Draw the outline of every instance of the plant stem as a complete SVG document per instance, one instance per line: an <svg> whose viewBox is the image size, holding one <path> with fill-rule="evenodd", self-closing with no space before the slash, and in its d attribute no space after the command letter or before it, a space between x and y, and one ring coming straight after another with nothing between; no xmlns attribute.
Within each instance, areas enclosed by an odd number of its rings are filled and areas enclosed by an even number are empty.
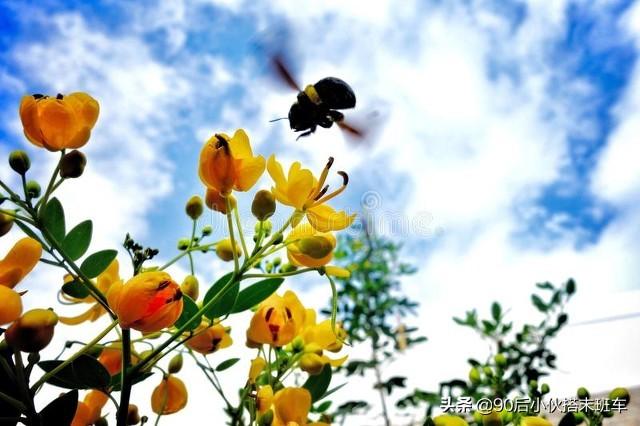
<svg viewBox="0 0 640 426"><path fill-rule="evenodd" d="M117 414L117 426L126 426L127 420L129 403L131 392L132 383L131 382L131 374L129 374L128 370L131 364L131 342L130 329L122 329L122 359L121 382L121 392L120 401Z"/></svg>
<svg viewBox="0 0 640 426"><path fill-rule="evenodd" d="M312 271L317 271L317 268L305 268L290 272L279 273L267 274L247 274L243 275L242 279L257 278L270 278L285 277L292 276Z"/></svg>
<svg viewBox="0 0 640 426"><path fill-rule="evenodd" d="M231 204L228 198L226 198L227 214L226 213L227 218L229 233L232 249L234 265L234 274L237 275L239 271L239 266L238 255L236 249L236 243L234 235L233 223L232 219ZM248 260L245 256L245 262Z"/></svg>
<svg viewBox="0 0 640 426"><path fill-rule="evenodd" d="M50 378L59 372L76 359L85 353L95 345L99 343L118 323L116 319L106 328L91 341L82 347L79 351L75 353L66 360L61 364L56 367L52 370L42 376L31 388L31 392L34 393L38 391L40 387Z"/></svg>
<svg viewBox="0 0 640 426"><path fill-rule="evenodd" d="M377 385L380 397L384 422L385 426L389 426L391 425L386 404L384 393L384 388L380 385L382 385L382 379L380 370L379 366L379 362L377 358L377 352L376 345L375 341L372 341L372 361L374 365L374 370L376 378Z"/></svg>
<svg viewBox="0 0 640 426"><path fill-rule="evenodd" d="M234 215L239 236L243 250L245 258L245 260L249 258L249 252L248 252L244 237L240 219L240 218L237 206L235 209L234 207Z"/></svg>
<svg viewBox="0 0 640 426"><path fill-rule="evenodd" d="M29 391L27 379L25 373L21 352L17 348L14 352L16 371L17 384L22 396L24 404L25 402L26 409L24 413L29 420L29 424L33 426L40 426L40 421L34 405L33 398Z"/></svg>
<svg viewBox="0 0 640 426"><path fill-rule="evenodd" d="M183 257L192 252L205 249L210 249L208 248L213 247L218 243L216 242L217 243L212 243L204 245L191 247L184 251L180 253L159 268L159 270L163 270L175 263Z"/></svg>

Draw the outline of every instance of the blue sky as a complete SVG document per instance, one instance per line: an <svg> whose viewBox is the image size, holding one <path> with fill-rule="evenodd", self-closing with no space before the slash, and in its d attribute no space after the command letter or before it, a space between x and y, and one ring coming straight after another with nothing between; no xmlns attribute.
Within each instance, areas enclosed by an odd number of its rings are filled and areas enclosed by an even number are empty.
<svg viewBox="0 0 640 426"><path fill-rule="evenodd" d="M421 271L404 286L424 307L417 320L432 340L419 355L436 361L449 358L436 348L470 336L449 331L451 316L498 298L514 307L514 316L526 317L527 296L536 281L560 282L574 275L580 292L571 313L576 322L636 311L639 297L640 197L639 147L634 138L640 125L640 72L636 66L640 42L640 6L631 1L409 1L399 4L326 1L312 6L286 0L265 3L228 0L183 0L172 2L5 1L0 4L0 155L19 146L30 150L44 180L53 159L26 146L15 110L22 94L89 91L101 102L102 114L86 151L90 160L86 177L60 192L74 220L96 217L96 243L114 247L126 230L170 256L177 239L189 231L181 208L190 195L203 192L195 168L201 143L215 132L246 128L257 151L266 156L275 153L286 162L298 159L318 171L330 154L351 176L350 189L334 206L361 211L363 201L371 202L380 230L405 243L405 254ZM309 83L331 74L351 82L358 96L357 119L378 110L376 144L361 149L347 144L337 129L321 130L306 140L296 142L285 121L270 124L268 120L285 115L295 95L277 86L267 72L259 42L285 28L290 36L286 40L301 80ZM633 320L618 322L611 347L597 349L591 360L575 361L575 347L583 336L604 331L598 328L578 330L557 345L567 374L557 376L558 392L568 392L594 362L609 361L621 367L613 374L595 374L593 387L605 388L622 380L639 383L640 370L621 350L637 353L640 344ZM459 359L424 381L434 382L464 370L465 353ZM296 282L313 300L326 300L326 289L312 282ZM202 278L213 279L221 267L203 262ZM258 186L268 188L266 176ZM12 178L2 169L1 178Z"/></svg>

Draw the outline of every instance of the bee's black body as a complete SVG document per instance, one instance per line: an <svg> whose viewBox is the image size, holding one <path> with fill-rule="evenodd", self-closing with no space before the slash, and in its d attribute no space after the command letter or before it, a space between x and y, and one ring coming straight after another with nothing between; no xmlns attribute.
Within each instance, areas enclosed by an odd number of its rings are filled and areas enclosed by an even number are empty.
<svg viewBox="0 0 640 426"><path fill-rule="evenodd" d="M307 86L304 90L299 92L297 96L297 101L291 107L288 116L291 129L297 132L304 131L300 136L307 136L314 132L317 126L325 128L330 128L334 122L341 122L345 116L342 113L336 110L354 108L356 104L356 100L354 92L350 86L342 80L334 77L326 77L317 82L316 84Z"/></svg>

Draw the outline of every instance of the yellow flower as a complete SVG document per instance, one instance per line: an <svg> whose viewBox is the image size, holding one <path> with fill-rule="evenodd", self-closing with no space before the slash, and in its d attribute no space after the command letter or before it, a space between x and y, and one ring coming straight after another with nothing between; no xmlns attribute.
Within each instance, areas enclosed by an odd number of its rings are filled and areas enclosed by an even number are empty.
<svg viewBox="0 0 640 426"><path fill-rule="evenodd" d="M162 381L154 390L151 397L151 402L153 413L166 415L176 413L185 407L188 400L188 396L186 387L182 381L173 375L169 375L162 380Z"/></svg>
<svg viewBox="0 0 640 426"><path fill-rule="evenodd" d="M92 424L98 420L101 416L101 412L104 406L105 406L109 399L108 395L98 390L92 390L88 392L84 399L84 403L88 409L88 424Z"/></svg>
<svg viewBox="0 0 640 426"><path fill-rule="evenodd" d="M336 353L342 349L343 343L346 333L338 323L336 327L335 333L332 327L331 320L326 320L320 323L316 324L316 313L311 309L307 309L305 316L305 325L300 334L304 343L304 353L301 358L299 366L303 370L313 375L320 373L325 365L329 364L334 367L340 366L347 360L347 356L339 358L333 359L323 354L323 351L328 351Z"/></svg>
<svg viewBox="0 0 640 426"><path fill-rule="evenodd" d="M250 383L255 383L257 378L264 369L266 367L266 363L265 359L261 357L257 357L251 361L251 364L248 377Z"/></svg>
<svg viewBox="0 0 640 426"><path fill-rule="evenodd" d="M304 223L298 225L290 232L285 241L287 245L287 253L289 262L297 266L318 267L328 264L333 259L333 251L336 246L336 240L332 233L326 232L320 232L315 229L308 223Z"/></svg>
<svg viewBox="0 0 640 426"><path fill-rule="evenodd" d="M25 135L30 142L37 146L45 148L50 151L59 151L66 148L75 149L84 146L89 139L91 131L98 117L99 111L99 103L86 93L77 92L64 96L59 94L56 98L40 95L26 96L22 98L19 111Z"/></svg>
<svg viewBox="0 0 640 426"><path fill-rule="evenodd" d="M6 331L4 335L6 342L12 347L23 352L38 352L46 347L52 340L54 333L54 328L58 321L58 317L53 311L45 309L33 309L24 313L21 317L14 321Z"/></svg>
<svg viewBox="0 0 640 426"><path fill-rule="evenodd" d="M197 352L205 355L213 353L220 349L226 348L232 345L233 341L227 332L226 328L220 324L215 324L211 326L198 327L195 332L195 336L186 341L186 346Z"/></svg>
<svg viewBox="0 0 640 426"><path fill-rule="evenodd" d="M230 139L226 134L216 134L205 143L201 151L199 165L199 176L207 188L217 190L223 198L228 196L232 190L241 191L247 191L255 184L265 170L265 157L253 155L248 136L242 129L238 129Z"/></svg>
<svg viewBox="0 0 640 426"><path fill-rule="evenodd" d="M87 321L94 322L107 312L91 295L83 299L77 299L67 295L60 290L60 297L70 303L92 303L93 305L83 313L73 317L59 317L61 323L68 325L77 325ZM108 294L109 290L114 283L122 282L119 273L119 263L115 258L104 272L98 275L96 281L96 285L102 294ZM74 278L68 274L65 278L65 284Z"/></svg>
<svg viewBox="0 0 640 426"><path fill-rule="evenodd" d="M522 417L520 424L520 426L552 426L551 422L541 417L533 416Z"/></svg>
<svg viewBox="0 0 640 426"><path fill-rule="evenodd" d="M21 298L19 293L10 288L4 286L0 286L0 325L6 324L14 321L20 317L23 307Z"/></svg>
<svg viewBox="0 0 640 426"><path fill-rule="evenodd" d="M263 414L271 408L273 401L274 394L271 385L266 385L259 388L256 395L256 408L259 414Z"/></svg>
<svg viewBox="0 0 640 426"><path fill-rule="evenodd" d="M148 271L135 276L125 284L120 281L113 284L107 295L109 305L117 315L122 328L132 328L142 332L154 332L173 325L182 312L183 306L182 294L179 286L166 272L156 271Z"/></svg>
<svg viewBox="0 0 640 426"><path fill-rule="evenodd" d="M462 418L457 416L451 415L439 415L433 419L435 426L468 426L468 423Z"/></svg>
<svg viewBox="0 0 640 426"><path fill-rule="evenodd" d="M217 256L222 260L226 262L232 261L234 258L234 253L233 246L232 242L230 238L225 239L221 240L217 243L215 248ZM242 251L241 247L237 241L235 243L235 256L238 257L242 256Z"/></svg>
<svg viewBox="0 0 640 426"><path fill-rule="evenodd" d="M315 178L310 170L302 168L300 162L293 162L286 178L281 164L277 160L273 154L267 161L267 169L275 184L272 188L273 195L281 203L295 208L300 213L297 219L297 223L305 214L313 227L319 231L324 232L343 229L349 226L355 218L355 214L349 215L343 211L338 212L325 203L343 192L348 183L348 175L344 172L337 172L343 177L343 185L338 189L328 194L328 186L324 185L333 161L331 157L320 176L319 180ZM297 225L296 221L292 225Z"/></svg>
<svg viewBox="0 0 640 426"><path fill-rule="evenodd" d="M122 347L121 343L117 342L111 344L103 349L98 358L98 360L112 376L119 374L121 372L122 364ZM136 364L139 360L137 356L132 354L131 364Z"/></svg>
<svg viewBox="0 0 640 426"><path fill-rule="evenodd" d="M305 311L303 306L296 295L291 291L287 291L282 297L276 294L272 295L260 304L258 309L253 316L247 334L247 343L251 346L255 346L261 344L268 344L274 346L282 346L287 344L298 334L304 323Z"/></svg>
<svg viewBox="0 0 640 426"><path fill-rule="evenodd" d="M13 288L33 269L38 262L42 254L42 248L39 242L29 237L26 237L18 241L14 245L7 254L4 259L0 260L0 285Z"/></svg>

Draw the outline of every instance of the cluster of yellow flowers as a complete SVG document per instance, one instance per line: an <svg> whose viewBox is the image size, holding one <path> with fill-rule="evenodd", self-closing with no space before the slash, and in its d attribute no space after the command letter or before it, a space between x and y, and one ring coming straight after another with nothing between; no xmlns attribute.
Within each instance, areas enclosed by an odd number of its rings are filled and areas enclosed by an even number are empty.
<svg viewBox="0 0 640 426"><path fill-rule="evenodd" d="M334 316L318 323L315 310L305 308L294 292L275 293L285 277L315 271L327 277L333 286L332 276L349 276L349 271L330 265L337 242L333 232L349 227L356 217L334 209L326 203L343 192L348 184L348 175L340 170L341 185L331 192L327 183L333 162L331 157L318 177L295 161L286 173L273 154L269 159L254 154L247 133L240 128L231 137L219 132L206 141L200 153L198 172L205 189L204 200L196 195L187 202L186 213L194 221L191 239L179 243L180 253L164 266L142 265L158 253L124 241L133 263L134 275L124 280L116 253L95 253L96 259L86 258L81 267L77 263L89 246L90 232L65 235L63 207L51 195L64 180L81 176L87 159L78 149L86 145L99 114L99 103L83 92L53 97L37 95L23 97L19 112L27 139L36 146L62 154L45 194L35 182L25 180L31 162L24 151L15 151L10 158L11 167L23 177L24 198L0 181L16 210L0 210L0 232L7 234L15 221L30 236L18 241L0 263L0 325L10 324L4 335L7 345L22 352L38 352L50 343L57 322L70 326L98 320L107 314L114 322L67 360L43 376L31 389L36 390L80 356L93 353L98 363L119 386L121 397L117 415L118 424L136 424L141 420L136 406L128 403L132 382L159 365L164 356L175 354L150 398L153 412L163 416L180 411L187 405L187 387L177 375L181 368L183 354L190 355L208 377L216 372L197 360L232 345L230 330L221 323L229 314L256 308L246 332L246 345L259 351L249 367L248 378L238 408L229 412L237 421L245 412L260 425L287 425L328 424L308 422L313 396L305 387L286 387L283 380L295 368L314 376L344 363L347 357L333 358L326 354L340 352L346 335ZM22 312L22 295L13 289L40 261L66 269L57 298L66 305L89 305L84 311L74 316L56 315L51 308ZM219 259L235 264L232 272L201 299L195 275L193 253L214 251ZM250 191L267 169L274 186L256 193L250 210L257 220L253 248L248 248L240 223L234 191ZM112 399L113 385L89 390L76 406L72 426L85 426L100 422L104 406ZM203 227L200 238L195 234L204 205L228 218L228 236L206 245L201 241L211 233L210 227ZM185 256L190 260L191 273L180 285L164 269ZM274 230L270 219L279 204L293 208L289 218L280 229ZM227 299L221 312L210 310L236 288L236 301ZM238 294L242 280L263 277L267 279L253 284ZM115 327L119 327L119 338L102 342ZM278 251L285 251L289 263L282 264ZM141 337L131 340L131 329L141 333ZM216 379L213 386L226 399ZM270 279L270 290L259 288ZM158 345L153 342L163 336L168 339ZM151 349L139 351L141 342ZM258 267L260 274L248 273Z"/></svg>

